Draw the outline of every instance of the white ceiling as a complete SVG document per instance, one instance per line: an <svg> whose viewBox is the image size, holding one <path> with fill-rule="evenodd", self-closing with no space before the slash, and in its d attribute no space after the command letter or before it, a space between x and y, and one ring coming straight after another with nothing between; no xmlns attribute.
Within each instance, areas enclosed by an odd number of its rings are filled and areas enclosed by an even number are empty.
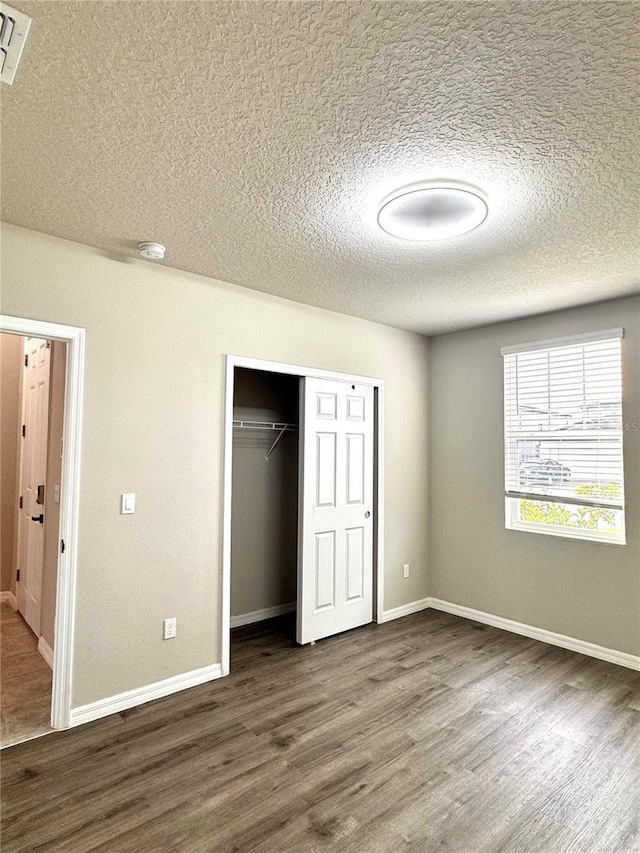
<svg viewBox="0 0 640 853"><path fill-rule="evenodd" d="M640 4L534 0L490 2L189 2L12 2L35 19L13 87L2 86L2 217L10 222L129 256L142 238L167 244L167 265L426 334L430 334L640 292L638 105ZM491 210L486 224L468 235L434 243L403 242L386 234L376 226L377 203L393 189L413 181L445 177L469 181L488 193Z"/></svg>

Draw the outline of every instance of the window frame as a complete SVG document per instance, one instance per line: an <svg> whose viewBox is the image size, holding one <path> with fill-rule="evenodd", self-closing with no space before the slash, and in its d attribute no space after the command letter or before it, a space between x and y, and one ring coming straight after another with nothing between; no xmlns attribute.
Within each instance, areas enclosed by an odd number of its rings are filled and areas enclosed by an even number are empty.
<svg viewBox="0 0 640 853"><path fill-rule="evenodd" d="M624 481L624 420L613 437L620 445L620 500L594 500L580 501L576 496L557 494L540 494L523 487L520 477L514 489L513 479L514 457L519 439L510 420L513 410L513 390L510 384L514 379L508 375L508 370L513 368L506 357L530 353L616 340L620 341L620 403L622 408L624 400L622 385L622 363L624 330L621 328L537 341L501 348L501 354L504 360L503 371L504 426L503 445L505 516L505 527L509 530L547 535L568 539L625 546L626 540ZM541 522L520 520L519 516L522 500L530 500L566 507L570 506L611 509L619 513L620 525L615 529L592 529ZM607 438L607 430L594 431ZM549 440L553 440L555 431L549 430ZM538 439L544 442L546 436Z"/></svg>

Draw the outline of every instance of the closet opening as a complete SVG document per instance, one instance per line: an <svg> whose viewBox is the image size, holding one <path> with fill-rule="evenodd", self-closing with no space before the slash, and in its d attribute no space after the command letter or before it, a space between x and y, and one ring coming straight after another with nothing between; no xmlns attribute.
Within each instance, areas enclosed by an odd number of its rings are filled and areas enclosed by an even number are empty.
<svg viewBox="0 0 640 853"><path fill-rule="evenodd" d="M300 377L239 367L234 368L232 497L231 518L231 642L238 637L259 637L263 631L280 633L285 639L295 643L297 583L299 411Z"/></svg>
<svg viewBox="0 0 640 853"><path fill-rule="evenodd" d="M384 618L383 603L384 578L383 383L381 379L231 355L226 357L221 615L221 674L229 674L232 636L250 637L252 646L273 642L273 630L278 631L284 644L308 645Z"/></svg>

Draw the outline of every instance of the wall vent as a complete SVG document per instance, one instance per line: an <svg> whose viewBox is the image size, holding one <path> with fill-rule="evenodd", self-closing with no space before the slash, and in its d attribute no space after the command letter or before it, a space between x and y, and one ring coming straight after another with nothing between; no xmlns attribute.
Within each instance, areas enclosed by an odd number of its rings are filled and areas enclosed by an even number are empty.
<svg viewBox="0 0 640 853"><path fill-rule="evenodd" d="M30 17L0 1L0 81L11 85L13 81L31 23Z"/></svg>

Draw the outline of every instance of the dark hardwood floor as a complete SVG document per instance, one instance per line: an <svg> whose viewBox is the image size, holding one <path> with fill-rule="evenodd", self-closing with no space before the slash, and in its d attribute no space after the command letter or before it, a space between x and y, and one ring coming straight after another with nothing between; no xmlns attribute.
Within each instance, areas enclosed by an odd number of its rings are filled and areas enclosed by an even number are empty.
<svg viewBox="0 0 640 853"><path fill-rule="evenodd" d="M132 851L299 853L395 853L401 851L468 853L629 853L640 850L640 673L441 613L429 611L379 626L372 625L301 649L289 638L285 621L240 629L233 636L231 676L75 729L6 749L2 754L2 852L15 851Z"/></svg>

